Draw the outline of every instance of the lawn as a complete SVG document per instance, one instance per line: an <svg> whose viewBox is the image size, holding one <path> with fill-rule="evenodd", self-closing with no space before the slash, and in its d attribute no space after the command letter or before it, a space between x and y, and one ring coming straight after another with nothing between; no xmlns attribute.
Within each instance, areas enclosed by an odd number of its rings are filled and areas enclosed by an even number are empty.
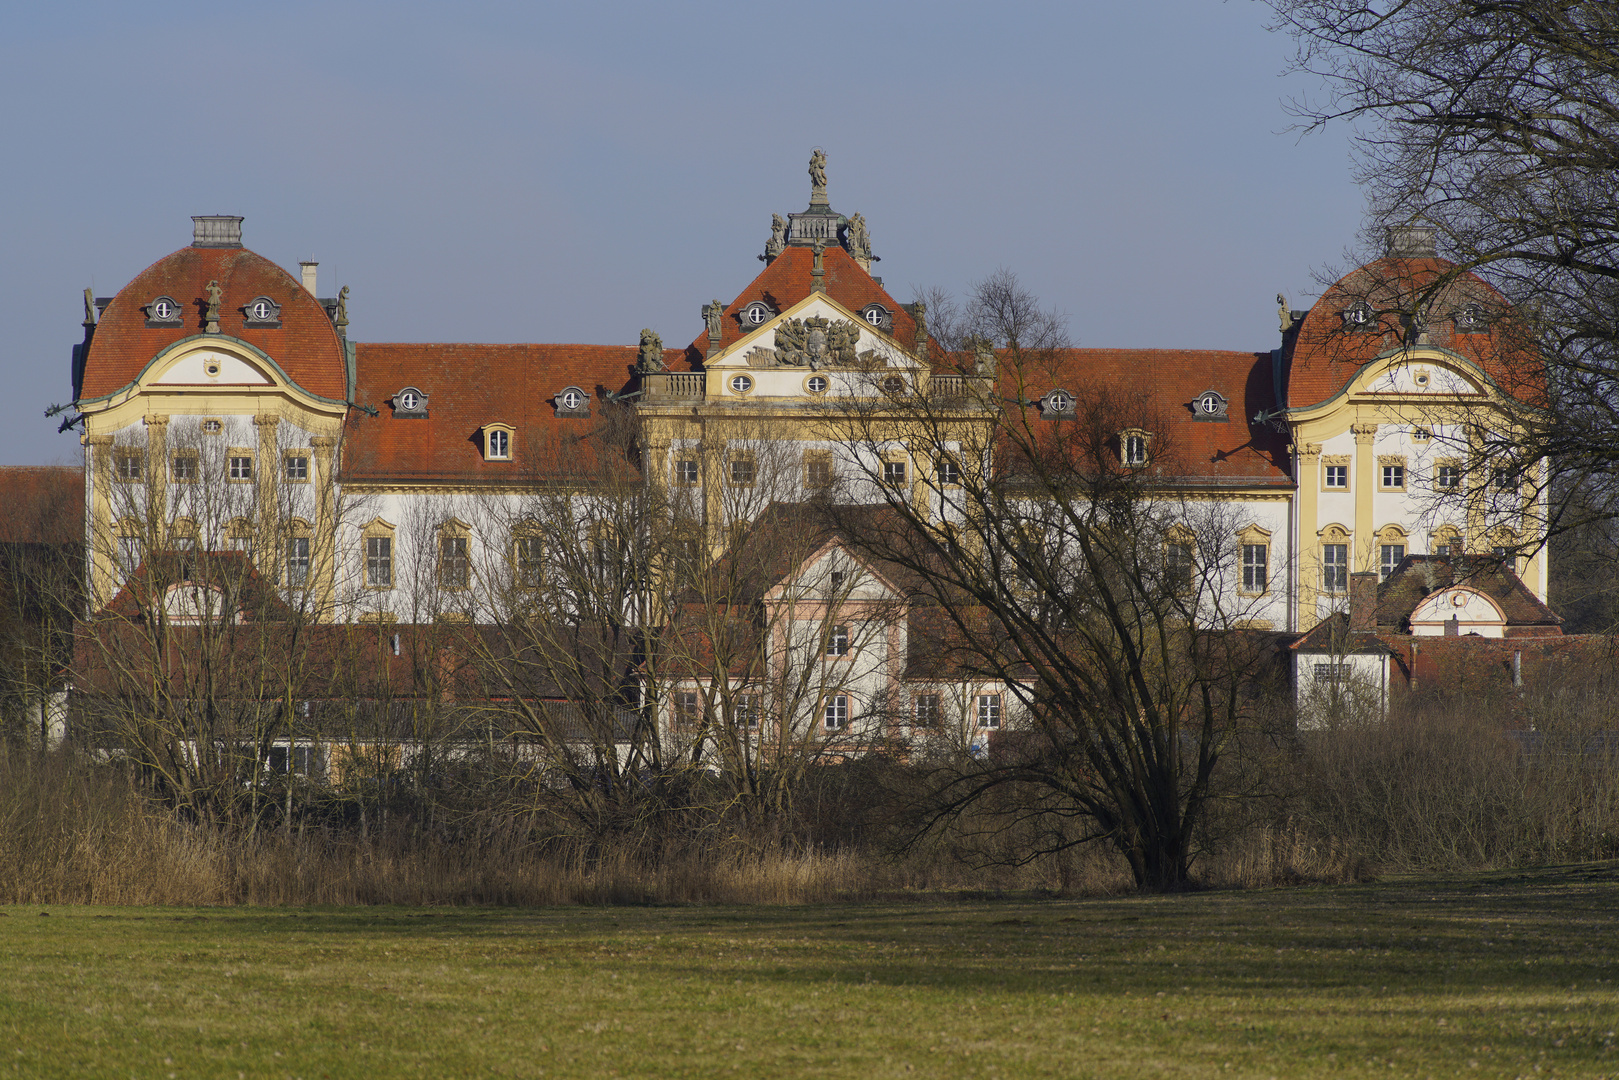
<svg viewBox="0 0 1619 1080"><path fill-rule="evenodd" d="M939 900L806 908L312 909L0 908L0 1077L462 1077L505 1076L1000 1077L1619 1076L1619 863L1338 887L1083 901Z"/></svg>

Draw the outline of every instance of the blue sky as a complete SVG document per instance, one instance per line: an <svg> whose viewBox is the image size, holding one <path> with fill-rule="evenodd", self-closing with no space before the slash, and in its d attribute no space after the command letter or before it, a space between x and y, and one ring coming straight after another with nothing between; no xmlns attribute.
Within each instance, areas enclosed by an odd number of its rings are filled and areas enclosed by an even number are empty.
<svg viewBox="0 0 1619 1080"><path fill-rule="evenodd" d="M809 148L826 148L832 205L866 216L887 288L902 302L931 285L959 292L1002 265L1064 313L1080 345L1265 349L1277 343L1274 293L1307 307L1321 268L1342 265L1364 213L1344 129L1298 138L1281 102L1314 86L1281 75L1292 41L1267 30L1268 8L1251 1L731 4L343 3L185 4L8 5L0 16L0 192L0 301L8 391L0 397L0 463L77 461L76 434L57 435L43 408L69 399L69 350L79 338L83 288L110 296L149 263L190 242L190 214L243 214L246 245L294 271L299 258L319 259L322 295L349 284L352 339L633 343L644 325L679 343L699 334L701 304L734 296L757 272L772 213L804 209Z"/></svg>

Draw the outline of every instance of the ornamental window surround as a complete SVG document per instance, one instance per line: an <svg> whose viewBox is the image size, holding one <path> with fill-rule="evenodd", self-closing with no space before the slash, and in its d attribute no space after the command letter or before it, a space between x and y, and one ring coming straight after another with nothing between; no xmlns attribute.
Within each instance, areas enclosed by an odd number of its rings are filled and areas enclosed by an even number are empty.
<svg viewBox="0 0 1619 1080"><path fill-rule="evenodd" d="M1378 458L1379 466L1380 490L1387 491L1406 491L1407 471L1406 459L1402 456L1383 456Z"/></svg>
<svg viewBox="0 0 1619 1080"><path fill-rule="evenodd" d="M311 558L311 541L309 524L299 519L294 519L287 527L288 536L285 542L284 581L288 588L306 588L310 582Z"/></svg>
<svg viewBox="0 0 1619 1080"><path fill-rule="evenodd" d="M518 532L513 538L513 565L516 585L521 588L532 589L539 587L542 582L544 559L544 539L538 532L530 527Z"/></svg>
<svg viewBox="0 0 1619 1080"><path fill-rule="evenodd" d="M439 528L438 547L437 584L441 589L456 591L469 587L471 574L470 545L467 525L458 521L450 521Z"/></svg>
<svg viewBox="0 0 1619 1080"><path fill-rule="evenodd" d="M1323 530L1320 535L1321 588L1323 592L1330 594L1347 593L1348 579L1349 532L1340 526L1334 525Z"/></svg>
<svg viewBox="0 0 1619 1080"><path fill-rule="evenodd" d="M116 448L113 455L114 476L121 483L138 483L143 480L145 469L145 453L137 449Z"/></svg>
<svg viewBox="0 0 1619 1080"><path fill-rule="evenodd" d="M380 518L376 518L363 529L364 582L366 589L387 590L394 587L394 525Z"/></svg>
<svg viewBox="0 0 1619 1080"><path fill-rule="evenodd" d="M254 453L248 448L231 448L227 451L226 470L226 478L228 482L237 483L251 482L254 477Z"/></svg>
<svg viewBox="0 0 1619 1080"><path fill-rule="evenodd" d="M513 461L513 451L512 446L516 428L506 423L491 423L481 427L483 455L485 461Z"/></svg>
<svg viewBox="0 0 1619 1080"><path fill-rule="evenodd" d="M1325 493L1347 493L1350 489L1350 475L1352 459L1350 455L1331 455L1322 457L1321 490Z"/></svg>
<svg viewBox="0 0 1619 1080"><path fill-rule="evenodd" d="M830 451L820 450L812 450L804 452L804 487L813 490L823 490L831 487L834 479L833 457Z"/></svg>
<svg viewBox="0 0 1619 1080"><path fill-rule="evenodd" d="M1269 551L1271 534L1255 524L1239 531L1238 538L1241 551L1241 575L1239 591L1242 595L1259 596L1268 592L1269 582Z"/></svg>
<svg viewBox="0 0 1619 1080"><path fill-rule="evenodd" d="M1120 444L1121 462L1125 467L1138 468L1147 465L1149 461L1150 443L1150 433L1139 429L1127 429L1120 434Z"/></svg>
<svg viewBox="0 0 1619 1080"><path fill-rule="evenodd" d="M1436 463L1434 478L1434 486L1436 490L1453 492L1461 490L1463 486L1463 465L1459 459L1439 459Z"/></svg>
<svg viewBox="0 0 1619 1080"><path fill-rule="evenodd" d="M173 484L195 484L199 478L199 454L193 450L179 450L172 455L170 465L170 479Z"/></svg>

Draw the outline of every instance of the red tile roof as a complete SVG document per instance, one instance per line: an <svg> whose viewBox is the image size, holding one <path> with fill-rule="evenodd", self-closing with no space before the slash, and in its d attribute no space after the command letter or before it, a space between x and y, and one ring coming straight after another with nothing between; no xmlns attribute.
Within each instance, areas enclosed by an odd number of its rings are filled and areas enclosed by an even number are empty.
<svg viewBox="0 0 1619 1080"><path fill-rule="evenodd" d="M1333 284L1313 306L1287 345L1287 406L1298 409L1326 401L1343 389L1360 367L1401 344L1399 312L1412 306L1419 297L1430 312L1427 328L1428 340L1434 345L1456 353L1478 365L1507 393L1526 398L1535 396L1540 372L1521 334L1521 324L1510 318L1508 304L1498 291L1472 273L1458 273L1455 264L1438 258L1405 259L1385 258L1359 268ZM1346 331L1342 313L1359 300L1367 302L1378 316L1378 330ZM1478 333L1456 333L1453 313L1470 303L1479 304L1488 318L1488 330Z"/></svg>
<svg viewBox="0 0 1619 1080"><path fill-rule="evenodd" d="M1088 410L1101 409L1115 415L1120 428L1138 426L1154 435L1153 464L1167 475L1223 485L1292 485L1286 434L1251 418L1277 408L1270 352L1141 349L1073 349L1027 354L1015 363L1003 350L998 371L999 392L1009 401L1037 402L1052 389L1064 389L1075 397L1074 421L1046 421L1037 407L1026 404L1024 414L1034 431L1083 422ZM1193 401L1205 391L1214 390L1228 400L1228 419L1223 422L1197 419Z"/></svg>
<svg viewBox="0 0 1619 1080"><path fill-rule="evenodd" d="M346 368L343 345L324 309L295 278L270 261L245 248L210 248L186 247L155 262L125 286L102 313L86 356L77 396L81 401L104 397L130 384L157 353L175 342L203 332L207 282L217 279L221 287L220 327L223 334L242 340L268 354L295 383L312 394L341 402L346 394ZM261 295L281 305L281 328L247 327L242 308ZM181 326L147 328L145 306L164 294L179 303L183 317Z"/></svg>
<svg viewBox="0 0 1619 1080"><path fill-rule="evenodd" d="M622 392L629 384L637 353L636 346L550 345L368 344L358 344L356 403L377 408L377 418L351 409L346 425L342 469L344 480L402 482L416 480L501 481L598 473L609 441L602 438L602 418L611 409L602 392ZM484 461L479 428L495 422L513 426L511 461ZM427 419L396 417L389 400L408 385L427 395ZM572 385L588 394L591 418L557 417L554 397ZM627 467L623 457L608 451L612 469Z"/></svg>
<svg viewBox="0 0 1619 1080"><path fill-rule="evenodd" d="M725 308L720 345L725 348L742 339L751 329L742 326L736 315L748 304L762 299L781 312L810 295L814 257L812 248L789 246ZM826 295L856 314L871 303L881 303L892 314L892 335L901 346L909 350L914 344L915 323L908 311L902 307L841 246L833 245L824 250L823 264ZM686 357L701 360L709 347L706 331L692 341ZM672 355L668 361L674 367Z"/></svg>

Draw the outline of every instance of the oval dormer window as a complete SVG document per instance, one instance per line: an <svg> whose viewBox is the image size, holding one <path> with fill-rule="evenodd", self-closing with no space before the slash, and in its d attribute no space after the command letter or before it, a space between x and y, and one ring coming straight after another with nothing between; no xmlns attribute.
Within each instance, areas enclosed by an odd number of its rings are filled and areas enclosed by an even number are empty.
<svg viewBox="0 0 1619 1080"><path fill-rule="evenodd" d="M1053 412L1062 413L1068 412L1072 407L1074 401L1067 391L1060 389L1049 392L1046 401L1047 408Z"/></svg>
<svg viewBox="0 0 1619 1080"><path fill-rule="evenodd" d="M560 400L563 407L571 411L580 409L584 403L584 398L582 392L576 389L568 389L562 394Z"/></svg>
<svg viewBox="0 0 1619 1080"><path fill-rule="evenodd" d="M891 328L892 322L891 314L886 307L877 303L872 303L863 308L860 314L863 320L873 327L886 330Z"/></svg>
<svg viewBox="0 0 1619 1080"><path fill-rule="evenodd" d="M400 409L404 411L416 411L420 408L421 400L418 394L412 390L406 390L400 394L397 403Z"/></svg>
<svg viewBox="0 0 1619 1080"><path fill-rule="evenodd" d="M179 313L178 306L171 300L165 297L159 299L151 305L151 312L154 319L167 321L176 318Z"/></svg>
<svg viewBox="0 0 1619 1080"><path fill-rule="evenodd" d="M759 301L754 301L745 306L739 314L741 322L747 327L757 327L768 321L774 314L773 309L766 303Z"/></svg>
<svg viewBox="0 0 1619 1080"><path fill-rule="evenodd" d="M732 377L729 382L730 389L735 393L740 394L746 394L750 392L754 384L752 378L747 375L739 374Z"/></svg>

